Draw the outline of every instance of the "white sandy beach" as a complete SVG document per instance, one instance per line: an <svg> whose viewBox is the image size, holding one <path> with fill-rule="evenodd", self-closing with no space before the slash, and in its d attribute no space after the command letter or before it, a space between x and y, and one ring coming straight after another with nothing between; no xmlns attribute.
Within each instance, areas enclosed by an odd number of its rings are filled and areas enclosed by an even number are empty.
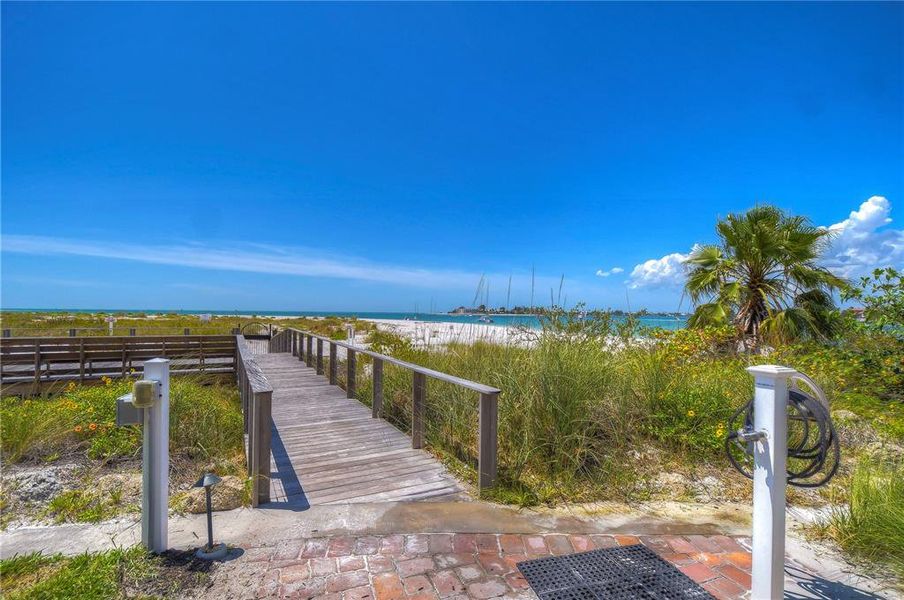
<svg viewBox="0 0 904 600"><path fill-rule="evenodd" d="M415 346L422 347L440 346L452 343L464 343L469 344L479 341L508 344L529 345L532 337L519 328L475 323L458 323L380 319L361 319L375 323L379 329L410 339Z"/></svg>

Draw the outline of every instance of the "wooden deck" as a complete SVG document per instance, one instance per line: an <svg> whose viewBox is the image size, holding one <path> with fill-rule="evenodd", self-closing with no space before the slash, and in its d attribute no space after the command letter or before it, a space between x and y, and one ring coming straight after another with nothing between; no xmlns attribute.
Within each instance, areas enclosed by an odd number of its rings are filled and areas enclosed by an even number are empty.
<svg viewBox="0 0 904 600"><path fill-rule="evenodd" d="M271 506L283 504L290 508L301 509L314 505L415 500L465 500L469 498L460 485L433 456L423 450L411 449L411 438L381 419L373 419L369 409L356 400L348 399L341 387L329 385L327 379L289 353L258 354L255 358L272 387L272 419Z"/></svg>

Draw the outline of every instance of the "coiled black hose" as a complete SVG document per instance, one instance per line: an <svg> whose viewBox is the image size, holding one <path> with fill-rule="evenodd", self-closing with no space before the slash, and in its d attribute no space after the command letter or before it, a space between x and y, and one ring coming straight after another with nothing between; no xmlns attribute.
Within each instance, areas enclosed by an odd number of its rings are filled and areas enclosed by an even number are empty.
<svg viewBox="0 0 904 600"><path fill-rule="evenodd" d="M839 441L827 407L818 399L796 389L790 389L788 401L788 444L787 483L798 487L813 488L825 485L837 472L840 460ZM746 477L752 480L753 442L746 442L738 438L738 429L752 430L754 423L753 401L751 400L733 414L728 424L729 433L725 441L725 449L729 460L736 470Z"/></svg>

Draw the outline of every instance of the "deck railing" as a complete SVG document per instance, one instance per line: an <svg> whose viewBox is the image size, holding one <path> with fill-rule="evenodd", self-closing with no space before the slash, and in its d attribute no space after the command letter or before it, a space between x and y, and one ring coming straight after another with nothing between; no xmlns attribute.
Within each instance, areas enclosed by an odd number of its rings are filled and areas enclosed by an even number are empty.
<svg viewBox="0 0 904 600"><path fill-rule="evenodd" d="M302 330L288 328L280 331L270 341L270 352L289 352L298 357L319 374L324 374L324 344L328 345L329 359L329 383L335 385L338 381L337 347L346 349L346 392L348 398L356 398L356 362L358 354L369 356L373 360L372 377L372 418L382 417L383 399L383 368L386 363L408 370L412 373L412 394L411 435L413 448L422 448L425 440L425 420L427 396L427 379L432 378L479 393L478 442L478 485L481 490L495 486L497 476L497 454L498 398L501 390L493 387L437 371L354 345Z"/></svg>
<svg viewBox="0 0 904 600"><path fill-rule="evenodd" d="M235 368L235 337L228 335L174 336L50 337L20 337L0 338L0 380L5 394L20 393L39 395L50 384L74 381L80 383L105 377L118 378L131 376L145 360L161 357L171 358L171 373L176 374L232 374Z"/></svg>
<svg viewBox="0 0 904 600"><path fill-rule="evenodd" d="M247 437L247 460L248 474L252 481L252 506L257 506L270 501L270 485L271 423L272 387L256 361L243 335L236 335L236 375L241 399L245 433Z"/></svg>

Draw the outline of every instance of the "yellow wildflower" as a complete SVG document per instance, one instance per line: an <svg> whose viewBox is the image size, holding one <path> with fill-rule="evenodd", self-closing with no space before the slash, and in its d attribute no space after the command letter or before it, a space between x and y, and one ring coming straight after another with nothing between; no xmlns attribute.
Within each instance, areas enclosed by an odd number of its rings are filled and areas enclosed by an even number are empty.
<svg viewBox="0 0 904 600"><path fill-rule="evenodd" d="M76 433L80 433L82 430L82 426L78 425L74 427L74 430Z"/></svg>
<svg viewBox="0 0 904 600"><path fill-rule="evenodd" d="M694 410L688 410L687 412L687 416L690 417L694 417L696 413L695 412Z"/></svg>
<svg viewBox="0 0 904 600"><path fill-rule="evenodd" d="M92 431L96 431L97 427L97 425L96 423L92 423L89 425L89 429Z"/></svg>

